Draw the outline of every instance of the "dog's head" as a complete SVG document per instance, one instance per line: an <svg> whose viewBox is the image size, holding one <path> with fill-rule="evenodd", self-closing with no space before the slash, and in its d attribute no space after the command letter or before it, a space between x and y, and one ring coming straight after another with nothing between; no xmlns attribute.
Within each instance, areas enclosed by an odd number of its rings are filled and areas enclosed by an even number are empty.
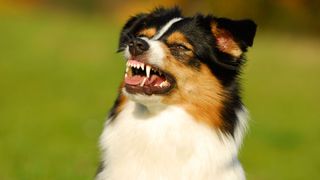
<svg viewBox="0 0 320 180"><path fill-rule="evenodd" d="M123 90L125 94L135 101L147 102L152 101L160 102L166 104L180 104L184 102L194 103L190 98L196 101L206 102L211 100L218 104L233 93L238 93L230 91L237 91L237 78L244 60L244 54L249 46L252 46L256 30L256 26L254 22L250 20L232 20L225 18L218 18L210 15L206 16L199 14L192 17L183 17L177 8L168 9L158 8L149 13L142 13L130 18L121 31L119 51L123 51L127 62L125 78L123 85Z"/></svg>

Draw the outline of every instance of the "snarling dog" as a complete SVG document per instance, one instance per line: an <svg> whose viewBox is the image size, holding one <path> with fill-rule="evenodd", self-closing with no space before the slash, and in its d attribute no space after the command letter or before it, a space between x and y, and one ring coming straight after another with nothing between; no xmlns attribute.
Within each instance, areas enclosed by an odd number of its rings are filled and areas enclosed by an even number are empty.
<svg viewBox="0 0 320 180"><path fill-rule="evenodd" d="M198 14L192 17L184 17L178 8L158 8L149 13L142 13L130 18L124 26L120 34L119 52L123 52L126 60L126 68L118 97L111 111L100 139L100 143L102 151L102 162L101 167L96 177L97 180L127 180L131 179L152 180L156 179L167 180L191 179L196 180L232 180L245 179L244 171L238 160L238 152L246 127L247 113L240 96L239 76L241 72L241 68L245 61L245 53L248 47L252 45L256 30L256 24L250 20L234 20L207 15Z"/></svg>

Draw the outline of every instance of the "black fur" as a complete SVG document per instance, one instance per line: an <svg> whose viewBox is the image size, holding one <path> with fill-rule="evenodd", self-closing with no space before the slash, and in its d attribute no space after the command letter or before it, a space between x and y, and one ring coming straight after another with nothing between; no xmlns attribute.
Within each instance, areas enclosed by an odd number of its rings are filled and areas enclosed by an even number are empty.
<svg viewBox="0 0 320 180"><path fill-rule="evenodd" d="M98 168L96 172L96 176L100 173L105 169L104 163L102 160L99 164Z"/></svg>
<svg viewBox="0 0 320 180"><path fill-rule="evenodd" d="M128 42L128 38L136 36L139 31L145 28L152 27L159 29L174 17L182 17L184 19L174 24L170 28L159 40L166 43L166 38L173 32L178 31L184 34L189 42L193 47L195 56L187 62L188 65L195 68L199 68L201 62L207 64L213 73L219 80L224 87L229 97L224 103L225 107L222 112L225 126L222 131L233 135L236 122L236 112L241 106L239 79L239 75L241 71L241 67L245 60L243 53L240 57L235 57L219 50L216 43L216 38L211 30L212 22L216 23L218 28L230 33L233 39L239 46L242 52L246 52L248 47L253 45L253 41L256 30L256 24L250 20L233 20L225 18L221 18L210 15L205 16L201 14L192 17L183 17L181 13L177 7L170 9L158 8L151 12L151 13L139 14L133 17L126 23L121 32L119 47L120 51L126 47Z"/></svg>
<svg viewBox="0 0 320 180"><path fill-rule="evenodd" d="M116 118L118 113L117 109L119 106L121 102L121 96L122 94L120 93L114 103L110 111L109 112L107 119L111 121L111 122Z"/></svg>
<svg viewBox="0 0 320 180"><path fill-rule="evenodd" d="M136 33L145 28L154 27L157 29L159 29L167 23L167 21L173 18L177 17L181 17L181 12L178 7L175 7L170 9L166 9L164 8L160 7L155 9L150 13L148 14L144 13L138 14L137 15L130 18L127 22L122 29L120 36L119 45L119 51L123 50L126 46L128 41L131 36L136 36L137 34Z"/></svg>

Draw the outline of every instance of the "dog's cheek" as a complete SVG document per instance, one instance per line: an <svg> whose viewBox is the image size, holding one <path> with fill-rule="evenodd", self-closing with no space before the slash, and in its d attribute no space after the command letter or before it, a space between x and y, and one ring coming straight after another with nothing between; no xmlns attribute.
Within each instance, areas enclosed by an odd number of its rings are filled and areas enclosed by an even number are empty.
<svg viewBox="0 0 320 180"><path fill-rule="evenodd" d="M165 65L166 70L173 75L176 79L176 87L167 95L163 97L162 103L170 105L177 105L184 108L187 112L195 118L198 122L206 124L211 127L219 129L222 129L224 125L222 118L223 103L226 97L227 96L223 90L222 86L216 77L212 74L210 70L205 64L201 63L199 69L196 69L189 66L180 62L172 56L168 56Z"/></svg>

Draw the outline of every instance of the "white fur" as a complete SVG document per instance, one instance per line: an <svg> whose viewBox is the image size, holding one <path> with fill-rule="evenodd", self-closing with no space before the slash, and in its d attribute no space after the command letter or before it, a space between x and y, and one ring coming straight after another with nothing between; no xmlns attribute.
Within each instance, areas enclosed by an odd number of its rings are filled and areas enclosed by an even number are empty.
<svg viewBox="0 0 320 180"><path fill-rule="evenodd" d="M103 171L97 175L97 180L126 180L130 179L147 180L231 180L241 180L245 179L244 173L240 164L237 158L238 146L241 142L241 137L236 137L235 140L230 136L221 133L212 128L198 122L182 108L175 106L167 106L163 105L161 109L153 110L130 100L124 106L124 108L112 122L108 121L101 137L100 142L103 152L103 160L105 167ZM240 110L237 114L241 120L238 126L245 122L244 117L245 111ZM239 127L239 132L234 135L242 135L242 128ZM135 96L139 101L144 102L143 98Z"/></svg>
<svg viewBox="0 0 320 180"><path fill-rule="evenodd" d="M241 106L243 107L236 112L238 120L237 123L234 134L235 141L238 147L238 150L241 147L243 138L246 132L247 128L248 121L249 117L247 109L243 106Z"/></svg>
<svg viewBox="0 0 320 180"><path fill-rule="evenodd" d="M124 51L124 56L126 60L131 59L131 55L129 51L129 46L126 46L125 50Z"/></svg>
<svg viewBox="0 0 320 180"><path fill-rule="evenodd" d="M152 40L147 40L147 41L150 46L149 51L148 49L147 56L148 62L161 68L163 68L163 60L165 57L165 53L163 49L163 47L161 47L161 43L160 41Z"/></svg>
<svg viewBox="0 0 320 180"><path fill-rule="evenodd" d="M157 40L164 34L164 33L168 31L171 26L175 23L183 19L181 18L173 18L164 25L152 39L148 39L147 37L141 37L141 39L145 40L149 45L150 46L149 49L146 54L146 59L148 59L148 63L155 65L161 68L163 67L163 59L165 56L165 54L163 49L161 46L161 42ZM130 59L132 58L130 53L129 50L128 46L125 48L124 55L126 59Z"/></svg>
<svg viewBox="0 0 320 180"><path fill-rule="evenodd" d="M146 53L146 59L148 59L148 63L155 65L161 68L163 64L163 59L165 56L165 54L163 49L161 46L161 42L156 40L151 40L145 37L140 38L142 39L148 43L150 47L149 46L149 50ZM129 51L128 45L124 51L124 55L125 59L132 59L132 57Z"/></svg>
<svg viewBox="0 0 320 180"><path fill-rule="evenodd" d="M183 19L181 18L174 18L172 19L166 23L166 25L161 28L156 35L152 38L153 40L157 40L166 32L167 32L170 27L175 23Z"/></svg>

